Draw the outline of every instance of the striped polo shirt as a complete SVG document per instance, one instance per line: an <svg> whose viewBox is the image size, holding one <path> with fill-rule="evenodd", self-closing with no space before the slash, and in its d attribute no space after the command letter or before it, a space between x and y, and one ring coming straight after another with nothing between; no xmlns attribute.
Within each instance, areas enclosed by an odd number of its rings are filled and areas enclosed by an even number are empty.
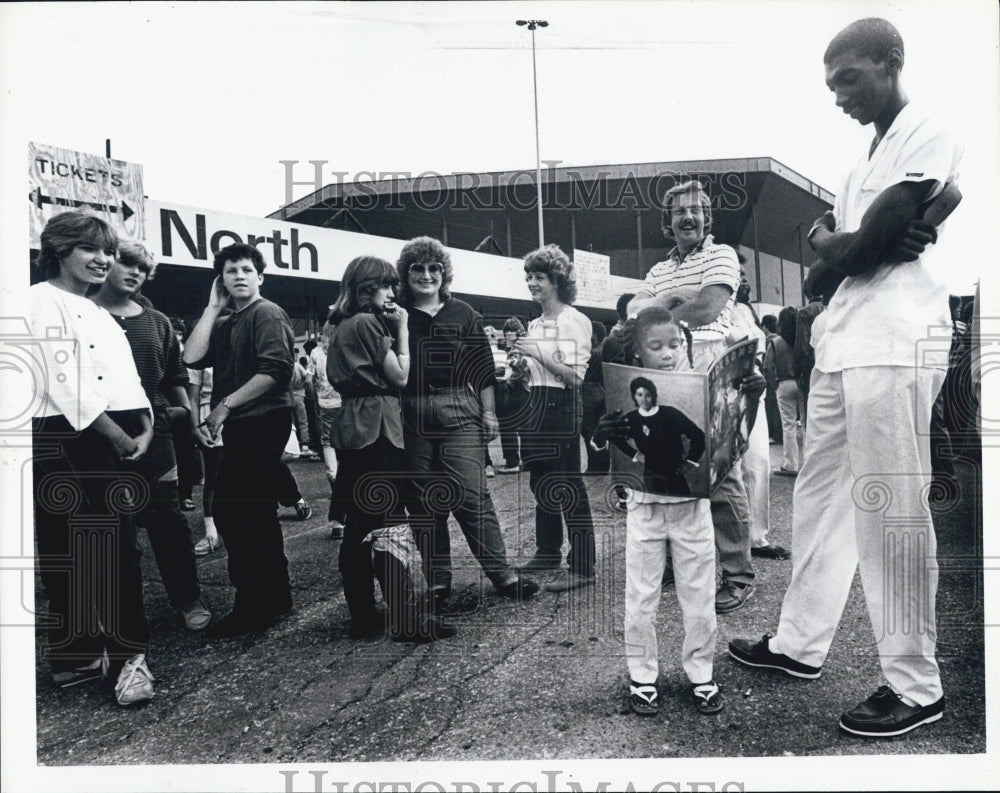
<svg viewBox="0 0 1000 793"><path fill-rule="evenodd" d="M671 292L679 291L687 300L691 300L706 286L716 284L729 286L731 293L718 317L711 324L691 329L693 341L714 341L726 338L731 324L730 317L740 279L738 258L734 249L727 245L714 243L711 235L706 235L703 241L681 261L676 246L671 250L667 260L655 264L647 274L644 285L637 290L636 297L655 297Z"/></svg>

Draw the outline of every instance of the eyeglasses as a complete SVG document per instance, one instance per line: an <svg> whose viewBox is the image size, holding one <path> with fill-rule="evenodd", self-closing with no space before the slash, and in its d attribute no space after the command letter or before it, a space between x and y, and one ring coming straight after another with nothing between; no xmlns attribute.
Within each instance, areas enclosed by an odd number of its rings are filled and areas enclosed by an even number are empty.
<svg viewBox="0 0 1000 793"><path fill-rule="evenodd" d="M439 263L431 263L426 265L422 264L414 264L410 265L408 272L422 275L426 273L437 275L443 273L443 266Z"/></svg>

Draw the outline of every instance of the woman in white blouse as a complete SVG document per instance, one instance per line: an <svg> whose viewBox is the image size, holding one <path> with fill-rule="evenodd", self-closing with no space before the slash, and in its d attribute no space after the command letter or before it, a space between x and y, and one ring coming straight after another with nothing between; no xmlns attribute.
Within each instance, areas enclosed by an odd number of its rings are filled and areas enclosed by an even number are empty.
<svg viewBox="0 0 1000 793"><path fill-rule="evenodd" d="M529 484L536 501L536 550L534 558L523 569L536 570L557 569L561 563L562 525L565 520L570 546L568 569L546 587L551 591L565 591L594 584L595 538L588 497L581 473L580 431L582 415L581 386L591 350L591 320L570 305L577 295L572 263L557 245L549 245L528 254L524 260L525 279L532 299L541 306L542 316L530 322L527 333L513 344L514 365L526 372L529 388L529 407L521 427L522 459L530 473Z"/></svg>
<svg viewBox="0 0 1000 793"><path fill-rule="evenodd" d="M117 254L118 236L103 220L78 212L65 212L51 219L42 232L38 264L48 279L29 288L30 322L39 365L44 368L41 392L35 395L38 408L32 420L35 524L39 571L49 599L49 657L54 683L65 688L110 674L117 675L116 700L123 706L151 699L153 678L145 662L149 633L144 611L134 514L149 494L145 479L121 469L121 460L136 461L145 453L152 438L151 406L144 392L124 332L109 313L85 297L91 286L103 283Z"/></svg>

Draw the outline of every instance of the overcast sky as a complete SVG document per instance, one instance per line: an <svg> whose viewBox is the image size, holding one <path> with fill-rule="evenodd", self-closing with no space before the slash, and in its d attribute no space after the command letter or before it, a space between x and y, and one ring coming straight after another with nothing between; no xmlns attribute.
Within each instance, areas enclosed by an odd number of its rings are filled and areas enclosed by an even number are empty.
<svg viewBox="0 0 1000 793"><path fill-rule="evenodd" d="M311 160L326 160L324 183L334 181L333 172L448 172L532 168L535 156L530 33L513 23L518 18L546 18L551 25L536 32L542 157L576 165L758 156L771 156L832 191L872 134L838 111L823 82L822 53L832 35L859 16L884 15L897 25L906 43L904 82L912 99L952 117L967 146L962 179L969 206L996 205L998 118L997 16L994 2L699 2L586 3L294 4L4 4L1 15L4 144L20 151L27 140L100 154L111 137L113 157L143 164L146 194L156 199L257 216L276 210L286 199L284 160L297 160L295 180L313 179ZM291 194L299 198L312 188L296 185Z"/></svg>

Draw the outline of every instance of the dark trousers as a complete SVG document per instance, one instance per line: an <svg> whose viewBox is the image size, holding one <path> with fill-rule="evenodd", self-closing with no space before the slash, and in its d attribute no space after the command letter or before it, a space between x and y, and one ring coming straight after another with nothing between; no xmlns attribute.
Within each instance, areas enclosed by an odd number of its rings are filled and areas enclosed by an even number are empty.
<svg viewBox="0 0 1000 793"><path fill-rule="evenodd" d="M495 389L497 414L500 427L500 441L506 467L512 467L521 465L520 444L518 429L519 424L525 420L525 413L528 403L528 390L518 383L498 384Z"/></svg>
<svg viewBox="0 0 1000 793"><path fill-rule="evenodd" d="M774 387L769 383L766 391L764 404L765 408L765 414L768 430L769 438L779 443L783 443L783 429L777 399L776 384L775 382Z"/></svg>
<svg viewBox="0 0 1000 793"><path fill-rule="evenodd" d="M587 577L593 576L596 552L593 522L587 493L580 470L580 432L582 407L577 390L546 387L531 388L526 424L521 428L522 458L529 470L529 485L536 501L535 515L537 556L552 559L560 558L563 535L562 525L565 520L571 548L567 559L570 572Z"/></svg>
<svg viewBox="0 0 1000 793"><path fill-rule="evenodd" d="M218 529L228 549L228 569L230 580L236 589L234 611L249 610L256 618L285 613L292 605L287 559L284 552L282 530L277 517L278 486L281 465L280 459L291 430L291 408L272 410L260 416L227 419L223 428L224 454L216 483L213 511Z"/></svg>
<svg viewBox="0 0 1000 793"><path fill-rule="evenodd" d="M340 449L337 479L351 496L346 502L346 517L343 540L340 547L339 562L345 597L353 624L359 627L372 626L380 620L375 603L374 592L375 570L373 566L371 547L364 541L373 530L405 522L403 478L401 472L402 451L380 436L374 443L361 449ZM395 595L386 594L387 604L392 607L392 597L405 590L405 583L392 578L399 570L389 565L382 571L389 577L382 585L384 593L388 587Z"/></svg>
<svg viewBox="0 0 1000 793"><path fill-rule="evenodd" d="M139 500L147 497L148 486L140 476L125 471L107 441L91 428L76 434L62 416L33 420L33 444L34 504L39 573L50 603L47 617L49 657L53 672L65 671L92 662L106 649L114 675L130 657L148 651L149 630L144 613L139 551L137 546L134 515ZM130 416L110 415L133 436L138 431Z"/></svg>
<svg viewBox="0 0 1000 793"><path fill-rule="evenodd" d="M202 456L192 436L188 417L184 414L170 421L170 431L177 467L177 478L180 500L192 499L194 485L203 478L203 465Z"/></svg>
<svg viewBox="0 0 1000 793"><path fill-rule="evenodd" d="M296 481L288 465L279 461L276 471L277 500L281 506L288 507L294 507L302 497Z"/></svg>
<svg viewBox="0 0 1000 793"><path fill-rule="evenodd" d="M214 517L213 511L215 487L224 454L224 447L220 446L202 448L202 455L204 462L204 485L202 493L203 507L203 517Z"/></svg>
<svg viewBox="0 0 1000 793"><path fill-rule="evenodd" d="M173 439L164 425L164 431L157 431L145 456L136 464L124 464L124 468L143 476L149 487L149 496L137 517L138 523L146 529L157 565L171 604L176 608L186 606L201 597L191 531L187 520L180 508Z"/></svg>

